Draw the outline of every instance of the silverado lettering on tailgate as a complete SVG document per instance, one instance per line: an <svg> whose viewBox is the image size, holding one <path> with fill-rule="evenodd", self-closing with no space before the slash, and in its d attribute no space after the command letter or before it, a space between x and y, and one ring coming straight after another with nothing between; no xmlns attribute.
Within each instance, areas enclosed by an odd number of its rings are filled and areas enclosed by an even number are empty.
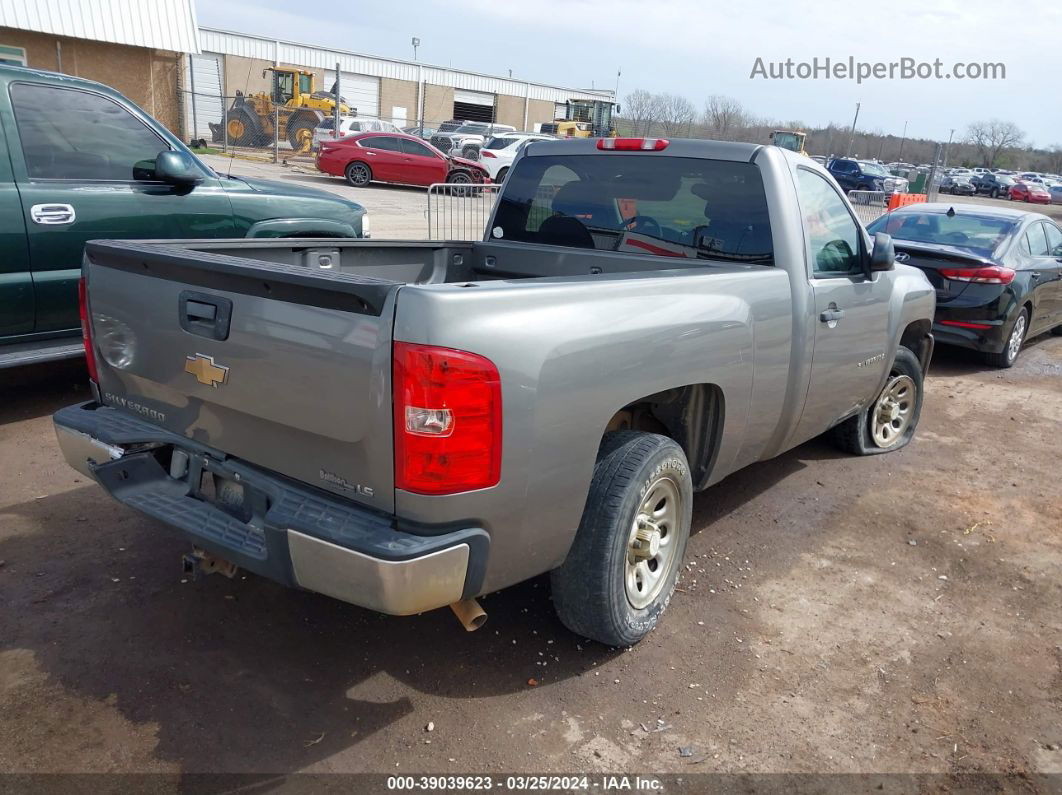
<svg viewBox="0 0 1062 795"><path fill-rule="evenodd" d="M119 396L106 391L103 395L105 402L113 406L133 411L160 423L164 423L166 419L165 413L149 407L123 396Z"/></svg>

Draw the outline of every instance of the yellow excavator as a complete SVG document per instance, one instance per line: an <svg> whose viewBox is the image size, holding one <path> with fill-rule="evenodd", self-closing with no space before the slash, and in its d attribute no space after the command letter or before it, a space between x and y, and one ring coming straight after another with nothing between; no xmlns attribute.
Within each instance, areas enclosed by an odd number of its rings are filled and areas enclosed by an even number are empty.
<svg viewBox="0 0 1062 795"><path fill-rule="evenodd" d="M612 114L615 103L604 101L577 99L570 99L565 106L565 117L556 119L551 123L542 124L540 128L541 133L565 137L589 138L594 137L616 137L616 131L612 121Z"/></svg>
<svg viewBox="0 0 1062 795"><path fill-rule="evenodd" d="M802 131L788 130L776 130L771 132L769 137L773 144L782 148L807 156L809 155L805 149L806 133Z"/></svg>
<svg viewBox="0 0 1062 795"><path fill-rule="evenodd" d="M338 94L338 86L334 85L331 92L315 91L313 72L295 69L274 67L264 71L263 76L272 72L272 91L245 95L238 91L228 112L224 132L218 124L210 124L214 141L220 141L225 134L229 144L237 146L266 146L274 140L274 112L276 111L276 135L281 139L286 138L295 152L304 153L310 151L314 129L326 118L333 115L338 101L340 113L344 115L355 113Z"/></svg>

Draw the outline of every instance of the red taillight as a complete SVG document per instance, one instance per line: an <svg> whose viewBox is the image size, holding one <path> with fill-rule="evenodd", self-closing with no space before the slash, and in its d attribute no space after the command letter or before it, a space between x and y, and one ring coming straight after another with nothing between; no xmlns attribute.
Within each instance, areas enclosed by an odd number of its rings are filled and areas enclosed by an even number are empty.
<svg viewBox="0 0 1062 795"><path fill-rule="evenodd" d="M393 351L393 402L395 457L395 488L422 494L448 494L490 487L498 483L500 476L502 437L501 386L498 370L492 362L480 355L453 349L395 341Z"/></svg>
<svg viewBox="0 0 1062 795"><path fill-rule="evenodd" d="M938 272L943 278L958 281L987 284L1010 284L1015 277L1016 272L1009 268L998 266L989 266L978 268L940 268Z"/></svg>
<svg viewBox="0 0 1062 795"><path fill-rule="evenodd" d="M993 328L991 324L978 323L948 320L939 320L939 324L971 329L976 329L980 330Z"/></svg>
<svg viewBox="0 0 1062 795"><path fill-rule="evenodd" d="M79 281L78 289L79 303L79 313L88 372L92 381L98 381L98 374L92 341L91 322L88 309L86 280L82 277Z"/></svg>
<svg viewBox="0 0 1062 795"><path fill-rule="evenodd" d="M492 152L488 150L481 150L481 156L484 157L493 159L497 156Z"/></svg>
<svg viewBox="0 0 1062 795"><path fill-rule="evenodd" d="M603 138L597 140L597 149L602 150L635 151L661 151L667 148L669 144L669 139L637 138Z"/></svg>

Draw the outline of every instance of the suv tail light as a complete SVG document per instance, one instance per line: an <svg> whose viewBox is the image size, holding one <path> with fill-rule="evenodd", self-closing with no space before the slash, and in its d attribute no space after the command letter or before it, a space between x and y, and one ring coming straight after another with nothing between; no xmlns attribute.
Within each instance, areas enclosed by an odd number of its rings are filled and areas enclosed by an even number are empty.
<svg viewBox="0 0 1062 795"><path fill-rule="evenodd" d="M497 157L494 153L489 150L483 149L480 153L482 157L494 159Z"/></svg>
<svg viewBox="0 0 1062 795"><path fill-rule="evenodd" d="M1010 268L998 266L989 266L978 268L941 268L937 271L944 278L957 281L986 284L998 284L1003 285L1011 283L1015 277L1016 272Z"/></svg>
<svg viewBox="0 0 1062 795"><path fill-rule="evenodd" d="M639 138L602 138L597 140L597 149L602 150L635 151L661 151L667 148L669 144L669 139Z"/></svg>
<svg viewBox="0 0 1062 795"><path fill-rule="evenodd" d="M90 378L93 382L98 382L98 373L92 340L92 331L87 299L87 285L83 276L79 281L78 289L79 303L79 313L86 359L86 363Z"/></svg>
<svg viewBox="0 0 1062 795"><path fill-rule="evenodd" d="M490 360L471 352L395 341L393 353L393 403L395 454L395 488L422 494L449 494L495 486L500 478L502 435L501 388L498 370Z"/></svg>

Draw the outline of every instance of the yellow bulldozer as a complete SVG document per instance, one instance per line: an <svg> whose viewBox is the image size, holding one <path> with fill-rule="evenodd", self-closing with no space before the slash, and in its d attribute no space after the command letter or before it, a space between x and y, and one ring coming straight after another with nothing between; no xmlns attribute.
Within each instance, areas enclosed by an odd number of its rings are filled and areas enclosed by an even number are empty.
<svg viewBox="0 0 1062 795"><path fill-rule="evenodd" d="M776 130L770 133L770 139L774 145L807 156L809 155L805 149L806 133L802 131L788 130Z"/></svg>
<svg viewBox="0 0 1062 795"><path fill-rule="evenodd" d="M564 137L616 137L616 131L612 121L613 108L617 106L610 102L579 99L570 99L565 106L565 117L556 119L551 123L542 124L539 130L543 133Z"/></svg>
<svg viewBox="0 0 1062 795"><path fill-rule="evenodd" d="M313 72L276 67L265 70L263 76L272 73L272 91L245 95L238 91L230 108L224 125L211 124L210 128L215 141L221 141L224 135L231 146L267 146L274 140L274 133L281 140L286 138L295 152L309 152L314 130L322 120L334 114L338 101L340 114L347 115L357 111L348 106L338 94L338 86L334 84L332 92L315 91Z"/></svg>

